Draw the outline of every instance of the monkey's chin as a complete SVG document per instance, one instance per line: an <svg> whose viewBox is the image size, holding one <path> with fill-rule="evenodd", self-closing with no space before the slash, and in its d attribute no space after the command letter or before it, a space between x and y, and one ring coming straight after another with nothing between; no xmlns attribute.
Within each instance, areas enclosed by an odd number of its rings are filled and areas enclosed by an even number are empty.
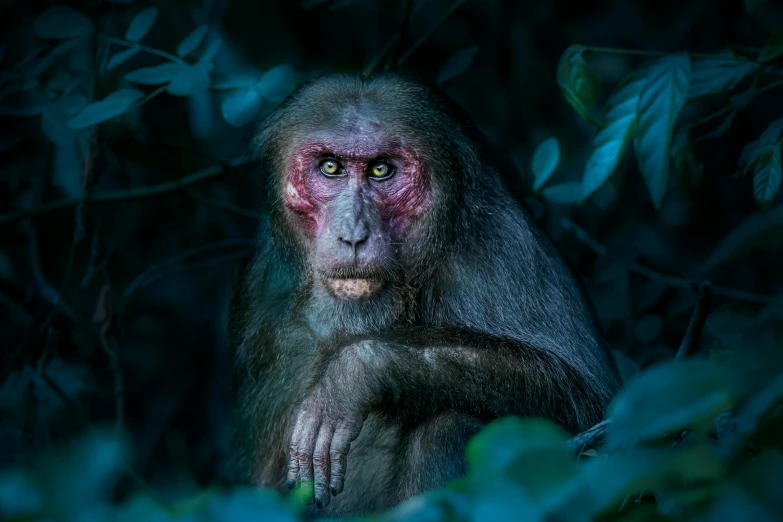
<svg viewBox="0 0 783 522"><path fill-rule="evenodd" d="M356 300L369 298L378 293L384 285L383 281L379 279L361 278L328 278L325 282L328 289L337 298L349 300Z"/></svg>

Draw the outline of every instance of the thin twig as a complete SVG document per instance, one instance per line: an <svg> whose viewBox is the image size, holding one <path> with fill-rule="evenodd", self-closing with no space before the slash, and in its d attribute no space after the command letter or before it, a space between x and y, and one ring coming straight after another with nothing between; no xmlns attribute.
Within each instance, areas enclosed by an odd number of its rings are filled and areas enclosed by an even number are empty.
<svg viewBox="0 0 783 522"><path fill-rule="evenodd" d="M189 189L188 194L196 200L207 205L234 213L240 216L256 220L263 218L260 214L251 210L226 202L211 198Z"/></svg>
<svg viewBox="0 0 783 522"><path fill-rule="evenodd" d="M408 49L397 61L397 67L402 66L407 60L444 22L463 4L468 0L456 0L452 5L437 22Z"/></svg>
<svg viewBox="0 0 783 522"><path fill-rule="evenodd" d="M699 298L695 306L688 326L678 351L676 355L676 359L682 359L691 355L697 351L701 339L701 335L709 312L712 299L712 289L709 283L703 283L697 289L699 293Z"/></svg>
<svg viewBox="0 0 783 522"><path fill-rule="evenodd" d="M573 437L566 442L568 448L575 451L579 450L580 454L586 450L591 449L602 444L607 427L611 423L611 419L606 419L585 431Z"/></svg>
<svg viewBox="0 0 783 522"><path fill-rule="evenodd" d="M692 127L698 126L704 124L733 110L738 110L738 107L733 105L729 105L719 110L704 117L691 124ZM783 79L781 79L770 83L758 89L755 93L754 98L762 93L777 87L783 85Z"/></svg>
<svg viewBox="0 0 783 522"><path fill-rule="evenodd" d="M398 29L394 34L378 52L368 64L365 68L362 73L363 76L370 76L377 68L383 58L399 40L401 36L401 31Z"/></svg>
<svg viewBox="0 0 783 522"><path fill-rule="evenodd" d="M649 268L635 262L629 264L628 269L632 272L652 280L660 281L672 287L687 288L691 288L695 281L691 279L668 275ZM714 294L723 296L743 301L768 304L772 301L772 297L715 285L710 285ZM560 223L565 229L573 231L578 239L599 255L605 255L607 250L606 247L594 239L583 229L565 217Z"/></svg>
<svg viewBox="0 0 783 522"><path fill-rule="evenodd" d="M179 57L158 49L141 44L138 42L130 41L114 37L107 37L103 36L102 38L106 38L111 43L121 45L127 47L137 47L148 53L153 54L171 61L185 65L189 65L188 62Z"/></svg>
<svg viewBox="0 0 783 522"><path fill-rule="evenodd" d="M390 71L395 64L397 58L401 51L401 48L405 43L407 41L411 17L413 1L411 0L405 0L403 11L403 17L398 32L398 37L396 40L396 44L392 47L383 70L386 72Z"/></svg>
<svg viewBox="0 0 783 522"><path fill-rule="evenodd" d="M218 177L225 173L228 169L221 165L216 165L201 170L197 172L176 180L148 186L114 191L99 192L85 200L85 204L95 204L119 202L160 195L181 190L204 181ZM0 224L14 222L29 217L77 206L79 202L78 197L51 202L38 207L0 215ZM234 168L240 166L245 162L245 158L237 158L229 162L229 167Z"/></svg>
<svg viewBox="0 0 783 522"><path fill-rule="evenodd" d="M126 288L124 293L125 297L129 296L138 288L144 286L167 271L170 270L194 257L207 253L226 248L234 248L238 247L242 249L242 253L257 241L253 238L232 238L203 245L177 254L159 263L149 267L131 281Z"/></svg>
<svg viewBox="0 0 783 522"><path fill-rule="evenodd" d="M597 52L613 54L634 55L641 56L660 57L669 56L673 54L672 52L645 50L627 49L593 46L584 46L584 50L593 52ZM732 61L736 61L736 57L710 53L687 53L691 58L711 59Z"/></svg>

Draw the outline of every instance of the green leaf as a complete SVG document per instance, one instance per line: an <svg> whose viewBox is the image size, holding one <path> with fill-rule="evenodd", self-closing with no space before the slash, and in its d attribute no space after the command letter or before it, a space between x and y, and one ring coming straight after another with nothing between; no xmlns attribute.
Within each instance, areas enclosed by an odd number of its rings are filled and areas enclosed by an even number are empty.
<svg viewBox="0 0 783 522"><path fill-rule="evenodd" d="M35 460L30 469L46 506L44 511L54 519L89 519L94 517L101 518L96 511L103 506L102 502L108 500L111 490L127 460L127 446L105 433L95 432L79 438L60 450L40 455Z"/></svg>
<svg viewBox="0 0 783 522"><path fill-rule="evenodd" d="M583 489L577 490L567 504L577 503L579 517L575 520L610 520L596 515L603 512L616 511L621 500L627 495L632 499L639 497L646 490L656 491L663 486L670 484L685 484L690 481L694 482L715 480L724 474L724 468L712 449L703 445L695 445L686 449L676 448L632 448L619 452L608 459L589 459L581 469ZM631 517L616 520L651 520L647 517L638 519ZM633 501L624 509L636 510ZM695 486L690 482L689 487Z"/></svg>
<svg viewBox="0 0 783 522"><path fill-rule="evenodd" d="M44 134L50 141L56 145L65 146L72 144L75 136L75 131L68 126L69 114L63 106L58 103L53 103L46 107L42 114L42 130Z"/></svg>
<svg viewBox="0 0 783 522"><path fill-rule="evenodd" d="M100 123L123 113L135 102L144 97L144 93L135 89L121 89L104 98L103 100L89 104L77 115L70 119L68 124L70 128L75 129L85 128Z"/></svg>
<svg viewBox="0 0 783 522"><path fill-rule="evenodd" d="M731 350L741 349L744 334L753 323L758 311L757 307L736 303L721 306L710 313L705 322L705 325L708 331L723 348Z"/></svg>
<svg viewBox="0 0 783 522"><path fill-rule="evenodd" d="M783 25L774 30L769 37L764 47L761 51L759 57L759 62L768 62L774 60L783 53Z"/></svg>
<svg viewBox="0 0 783 522"><path fill-rule="evenodd" d="M145 37L154 25L158 15L158 9L155 7L150 7L138 13L132 20L125 34L125 39L132 41L139 41Z"/></svg>
<svg viewBox="0 0 783 522"><path fill-rule="evenodd" d="M688 91L688 100L711 94L725 93L733 89L747 76L759 70L760 64L736 56L730 51L724 51L726 59L717 58L699 59L693 61L692 68L691 82Z"/></svg>
<svg viewBox="0 0 783 522"><path fill-rule="evenodd" d="M466 450L467 462L470 474L480 479L490 477L508 472L513 468L516 460L527 453L539 452L554 448L567 454L565 443L567 436L560 428L550 421L542 419L523 419L516 417L505 417L490 423L469 442Z"/></svg>
<svg viewBox="0 0 783 522"><path fill-rule="evenodd" d="M107 64L107 71L110 71L119 65L127 61L141 51L141 47L137 46L134 46L118 52L111 56Z"/></svg>
<svg viewBox="0 0 783 522"><path fill-rule="evenodd" d="M557 81L566 100L584 120L596 126L597 123L590 113L588 109L594 105L600 96L601 88L600 80L596 73L587 64L582 55L585 50L583 46L573 45L566 49L560 57L557 72Z"/></svg>
<svg viewBox="0 0 783 522"><path fill-rule="evenodd" d="M672 361L654 366L639 374L628 382L611 403L608 414L613 419L607 430L606 447L614 449L660 438L687 429L693 430L697 435L706 433L712 425L715 416L731 404L731 398L728 389L728 378L717 365L703 359L689 359L682 361Z"/></svg>
<svg viewBox="0 0 783 522"><path fill-rule="evenodd" d="M534 176L533 188L536 192L542 187L555 171L560 161L560 148L559 143L556 137L550 137L539 144L534 153L531 164L531 168Z"/></svg>
<svg viewBox="0 0 783 522"><path fill-rule="evenodd" d="M582 191L581 200L585 200L603 185L613 173L624 154L635 132L639 97L648 80L642 71L626 76L610 97L604 109L602 119L603 126L597 129L593 139L582 182Z"/></svg>
<svg viewBox="0 0 783 522"><path fill-rule="evenodd" d="M781 164L781 142L769 147L761 154L756 162L756 168L753 177L753 182L754 198L757 204L763 208L770 207L774 202L783 178L783 167Z"/></svg>
<svg viewBox="0 0 783 522"><path fill-rule="evenodd" d="M544 189L542 193L545 198L550 201L561 204L572 204L581 202L582 192L582 184L579 182L567 182L561 184L548 187Z"/></svg>
<svg viewBox="0 0 783 522"><path fill-rule="evenodd" d="M744 147L739 160L739 165L741 169L745 174L749 173L764 152L778 141L783 133L783 117L772 122L765 130L757 140L749 143Z"/></svg>
<svg viewBox="0 0 783 522"><path fill-rule="evenodd" d="M669 154L674 124L686 100L691 71L690 60L686 53L664 57L651 67L648 73L648 81L639 97L637 133L634 139L634 146L639 167L656 209L660 207L668 181L669 165Z"/></svg>
<svg viewBox="0 0 783 522"><path fill-rule="evenodd" d="M251 73L240 73L229 75L218 75L212 80L211 89L216 90L227 90L244 87L252 86L259 80L259 74L255 72Z"/></svg>
<svg viewBox="0 0 783 522"><path fill-rule="evenodd" d="M263 98L273 103L280 102L288 96L295 88L297 81L297 75L292 66L286 64L274 67L266 72L258 81L255 86Z"/></svg>
<svg viewBox="0 0 783 522"><path fill-rule="evenodd" d="M189 66L172 62L167 62L154 66L135 70L128 73L124 76L125 80L144 85L156 85L168 83L175 77L182 72Z"/></svg>
<svg viewBox="0 0 783 522"><path fill-rule="evenodd" d="M222 44L222 39L216 38L209 43L203 55L198 59L197 65L205 67L213 60L220 48Z"/></svg>
<svg viewBox="0 0 783 522"><path fill-rule="evenodd" d="M195 50L202 41L208 30L208 25L201 25L189 34L178 46L176 52L178 56L185 57Z"/></svg>
<svg viewBox="0 0 783 522"><path fill-rule="evenodd" d="M692 190L698 188L701 184L703 177L703 172L704 166L695 155L692 144L689 138L691 128L690 124L682 127L674 134L671 145L670 154L671 159L674 166L675 172L683 187L688 190Z"/></svg>
<svg viewBox="0 0 783 522"><path fill-rule="evenodd" d="M437 78L437 84L442 85L446 82L455 78L462 74L468 69L478 53L479 47L474 45L466 48L460 49L449 58L440 69Z"/></svg>
<svg viewBox="0 0 783 522"><path fill-rule="evenodd" d="M754 16L760 14L764 9L766 5L766 0L743 0L743 4L746 12L749 16Z"/></svg>
<svg viewBox="0 0 783 522"><path fill-rule="evenodd" d="M33 28L37 36L44 39L73 39L87 37L93 34L93 25L92 21L71 7L62 6L58 6L49 9L40 15L33 24Z"/></svg>
<svg viewBox="0 0 783 522"><path fill-rule="evenodd" d="M783 205L779 205L766 212L760 212L753 214L733 230L720 242L711 255L701 268L701 272L707 272L716 266L734 257L745 254L761 246L769 246L783 243Z"/></svg>
<svg viewBox="0 0 783 522"><path fill-rule="evenodd" d="M167 86L167 92L172 95L179 96L188 96L204 90L208 89L210 82L209 71L212 67L211 61L204 64L198 64L194 66L185 66L183 70L176 75Z"/></svg>
<svg viewBox="0 0 783 522"><path fill-rule="evenodd" d="M223 101L221 105L221 112L225 120L232 125L237 127L241 127L254 119L262 107L262 100L257 90L253 86L238 89L227 96Z"/></svg>
<svg viewBox="0 0 783 522"><path fill-rule="evenodd" d="M53 146L52 169L52 181L66 197L75 198L81 195L81 185L84 163L81 158L75 141L72 139L69 143Z"/></svg>

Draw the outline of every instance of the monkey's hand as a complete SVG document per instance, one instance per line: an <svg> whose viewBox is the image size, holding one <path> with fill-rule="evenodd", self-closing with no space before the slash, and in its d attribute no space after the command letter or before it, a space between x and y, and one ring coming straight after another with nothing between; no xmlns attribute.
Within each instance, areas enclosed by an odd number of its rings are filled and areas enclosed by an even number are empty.
<svg viewBox="0 0 783 522"><path fill-rule="evenodd" d="M288 487L292 488L302 481L314 482L314 496L309 503L315 502L319 509L327 506L332 498L343 490L346 470L346 461L351 442L357 438L372 407L380 395L374 388L378 388L379 380L372 377L378 369L380 361L369 361L373 351L372 342L365 341L344 348L338 356L328 364L322 378L311 390L298 411L291 439L288 467Z"/></svg>

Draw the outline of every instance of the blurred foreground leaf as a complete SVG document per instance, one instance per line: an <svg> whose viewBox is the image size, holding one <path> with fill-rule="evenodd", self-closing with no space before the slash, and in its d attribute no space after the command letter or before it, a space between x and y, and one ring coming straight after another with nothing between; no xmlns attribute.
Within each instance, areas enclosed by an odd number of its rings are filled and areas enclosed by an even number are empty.
<svg viewBox="0 0 783 522"><path fill-rule="evenodd" d="M663 437L689 429L697 433L706 433L712 425L715 416L731 405L728 379L723 370L713 363L700 359L690 359L682 361L673 361L654 366L630 380L612 401L607 415L613 419L607 431L606 447L616 449Z"/></svg>
<svg viewBox="0 0 783 522"><path fill-rule="evenodd" d="M93 31L93 25L92 21L71 7L61 6L57 6L49 9L41 14L36 20L33 25L34 31L40 38L47 39L70 39L83 38L92 35Z"/></svg>
<svg viewBox="0 0 783 522"><path fill-rule="evenodd" d="M134 103L144 97L144 93L135 89L120 89L100 101L89 104L78 114L69 120L68 124L70 128L75 129L85 128L107 120L123 113Z"/></svg>
<svg viewBox="0 0 783 522"><path fill-rule="evenodd" d="M466 48L460 49L449 58L440 69L436 81L438 85L442 85L446 82L459 76L468 69L478 53L479 47L474 45Z"/></svg>
<svg viewBox="0 0 783 522"><path fill-rule="evenodd" d="M158 9L155 7L150 7L138 13L131 21L125 35L125 39L131 41L139 41L143 39L153 27L158 16Z"/></svg>

